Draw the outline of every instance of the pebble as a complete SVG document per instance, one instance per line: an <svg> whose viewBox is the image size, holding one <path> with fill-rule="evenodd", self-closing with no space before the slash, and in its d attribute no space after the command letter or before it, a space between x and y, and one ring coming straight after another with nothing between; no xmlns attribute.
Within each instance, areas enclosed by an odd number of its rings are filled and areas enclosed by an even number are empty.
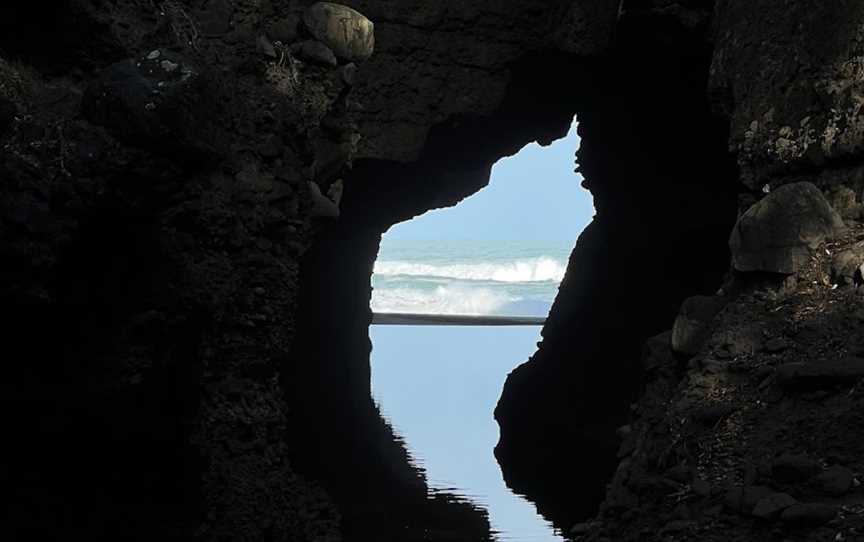
<svg viewBox="0 0 864 542"><path fill-rule="evenodd" d="M752 515L764 519L772 519L776 517L786 509L798 502L792 496L785 493L774 493L759 500L752 511Z"/></svg>
<svg viewBox="0 0 864 542"><path fill-rule="evenodd" d="M779 353L784 351L790 347L789 343L785 339L778 337L771 339L764 345L764 350L768 353Z"/></svg>
<svg viewBox="0 0 864 542"><path fill-rule="evenodd" d="M168 60L163 60L160 64L160 65L164 71L169 72L169 73L175 71L179 66L179 64L172 62Z"/></svg>

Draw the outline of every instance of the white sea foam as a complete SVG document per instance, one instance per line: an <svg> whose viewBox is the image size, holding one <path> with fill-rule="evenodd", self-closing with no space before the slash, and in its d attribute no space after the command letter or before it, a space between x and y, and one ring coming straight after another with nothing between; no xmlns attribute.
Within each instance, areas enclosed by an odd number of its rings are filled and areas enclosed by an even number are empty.
<svg viewBox="0 0 864 542"><path fill-rule="evenodd" d="M484 288L469 288L449 285L440 286L433 290L418 290L407 288L381 289L374 289L370 306L374 312L432 314L487 315L494 314L503 307L516 299L501 293Z"/></svg>
<svg viewBox="0 0 864 542"><path fill-rule="evenodd" d="M374 273L384 276L416 276L437 277L466 280L505 282L509 283L526 282L559 282L563 279L566 268L566 264L558 260L546 256L535 258L505 262L481 262L466 264L441 264L441 265L401 261L380 261L375 264Z"/></svg>

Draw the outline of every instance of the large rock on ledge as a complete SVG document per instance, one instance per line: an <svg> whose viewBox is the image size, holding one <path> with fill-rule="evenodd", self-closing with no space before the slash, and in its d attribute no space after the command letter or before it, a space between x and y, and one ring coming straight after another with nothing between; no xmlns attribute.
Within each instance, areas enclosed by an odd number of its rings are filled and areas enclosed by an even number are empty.
<svg viewBox="0 0 864 542"><path fill-rule="evenodd" d="M343 5L327 2L318 2L308 8L303 17L304 24L312 35L332 49L336 56L344 60L358 62L368 59L374 51L374 24L367 18L355 10Z"/></svg>
<svg viewBox="0 0 864 542"><path fill-rule="evenodd" d="M788 274L795 274L809 258L812 250L844 228L843 222L816 186L808 182L800 182L782 186L749 208L739 219L733 230L729 242L735 270L744 272L759 271Z"/></svg>

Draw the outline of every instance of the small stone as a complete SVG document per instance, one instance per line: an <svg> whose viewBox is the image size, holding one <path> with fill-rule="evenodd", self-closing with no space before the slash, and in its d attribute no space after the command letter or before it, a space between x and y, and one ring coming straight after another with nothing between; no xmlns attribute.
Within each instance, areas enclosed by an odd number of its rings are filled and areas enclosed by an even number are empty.
<svg viewBox="0 0 864 542"><path fill-rule="evenodd" d="M308 183L312 205L310 212L311 216L325 218L337 218L340 214L339 207L330 199L322 194L318 183L310 180Z"/></svg>
<svg viewBox="0 0 864 542"><path fill-rule="evenodd" d="M161 55L161 51L159 50L153 50L147 55L147 59L150 60L154 60L158 59Z"/></svg>
<svg viewBox="0 0 864 542"><path fill-rule="evenodd" d="M793 497L785 493L774 493L759 500L753 509L752 515L764 519L773 519L780 515L784 510L797 503Z"/></svg>
<svg viewBox="0 0 864 542"><path fill-rule="evenodd" d="M736 411L736 408L730 404L716 404L699 408L692 414L692 418L696 421L705 425L713 425L722 419L730 415Z"/></svg>
<svg viewBox="0 0 864 542"><path fill-rule="evenodd" d="M176 70L179 66L179 64L172 62L168 60L163 60L160 64L163 70L170 73Z"/></svg>
<svg viewBox="0 0 864 542"><path fill-rule="evenodd" d="M600 527L601 523L594 521L589 522L578 523L572 526L569 531L571 535L576 536L581 536L587 534L592 530Z"/></svg>
<svg viewBox="0 0 864 542"><path fill-rule="evenodd" d="M836 516L837 512L836 508L830 505L821 503L805 503L791 505L782 512L780 517L783 522L788 524L813 527L822 525L832 520Z"/></svg>
<svg viewBox="0 0 864 542"><path fill-rule="evenodd" d="M809 457L804 455L784 454L773 461L771 468L771 474L774 479L783 483L796 483L805 481L816 475L820 469L819 463Z"/></svg>
<svg viewBox="0 0 864 542"><path fill-rule="evenodd" d="M779 337L775 337L766 342L764 346L764 351L768 353L778 353L782 352L786 350L790 347L789 343L783 338Z"/></svg>
<svg viewBox="0 0 864 542"><path fill-rule="evenodd" d="M356 64L350 62L341 68L341 73L342 79L345 84L349 86L353 86L355 81L357 68Z"/></svg>
<svg viewBox="0 0 864 542"><path fill-rule="evenodd" d="M833 466L820 473L814 480L814 484L824 493L831 496L840 496L846 493L852 488L854 479L854 473L849 469L842 466Z"/></svg>
<svg viewBox="0 0 864 542"><path fill-rule="evenodd" d="M701 497L706 497L710 496L711 492L711 485L706 481L702 479L695 479L691 485L693 493Z"/></svg>
<svg viewBox="0 0 864 542"><path fill-rule="evenodd" d="M676 533L686 531L694 528L697 524L694 520L674 520L665 524L661 530L661 532L666 533Z"/></svg>
<svg viewBox="0 0 864 542"><path fill-rule="evenodd" d="M702 367L703 371L707 374L721 374L727 370L728 364L721 362L712 360L708 360L703 362Z"/></svg>
<svg viewBox="0 0 864 542"><path fill-rule="evenodd" d="M725 300L719 297L703 296L693 296L683 302L673 326L671 341L673 350L679 353L690 355L696 354L710 335L712 321L725 305Z"/></svg>
<svg viewBox="0 0 864 542"><path fill-rule="evenodd" d="M257 38L256 43L256 47L258 52L263 55L269 57L273 59L277 58L277 54L272 44L265 36L262 35Z"/></svg>

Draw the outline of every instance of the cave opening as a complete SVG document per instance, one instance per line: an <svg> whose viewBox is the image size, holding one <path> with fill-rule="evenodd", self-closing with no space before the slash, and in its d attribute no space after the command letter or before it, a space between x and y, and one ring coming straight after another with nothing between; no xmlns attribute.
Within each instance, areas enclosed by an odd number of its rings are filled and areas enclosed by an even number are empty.
<svg viewBox="0 0 864 542"><path fill-rule="evenodd" d="M430 129L422 154L413 161L397 162L372 158L358 159L346 180L340 218L323 228L314 247L303 258L296 341L283 376L298 441L291 460L333 494L343 514L341 527L350 540L489 540L490 517L473 505L429 492L423 472L413 467L403 441L383 419L372 397L370 355L372 276L384 231L428 211L452 206L486 186L492 165L532 141L550 142L565 135L575 115L579 117L579 170L597 211L592 222L580 235L536 352L509 375L494 411L501 435L494 451L508 487L529 498L545 518L563 531L595 513L617 462L618 441L614 430L625 422L641 385L640 354L645 340L669 328L684 297L715 292L728 268L727 240L737 211L736 161L728 152L728 128L704 95L711 47L690 34L675 42L655 34L649 25L623 33L611 57L593 61L543 50L509 66L510 84L500 106L491 116L456 116Z"/></svg>
<svg viewBox="0 0 864 542"><path fill-rule="evenodd" d="M506 487L493 451L499 435L492 414L508 372L532 355L540 338L540 326L550 310L575 240L594 215L590 193L580 187L581 177L572 170L578 140L575 118L567 136L545 147L533 143L493 166L489 186L451 208L431 211L393 227L384 234L374 269L371 308L375 315L369 334L372 341L372 394L383 415L406 445L415 466L425 474L430 492L460 497L488 511L491 530L507 540L560 540L549 523L541 518L532 504Z"/></svg>

